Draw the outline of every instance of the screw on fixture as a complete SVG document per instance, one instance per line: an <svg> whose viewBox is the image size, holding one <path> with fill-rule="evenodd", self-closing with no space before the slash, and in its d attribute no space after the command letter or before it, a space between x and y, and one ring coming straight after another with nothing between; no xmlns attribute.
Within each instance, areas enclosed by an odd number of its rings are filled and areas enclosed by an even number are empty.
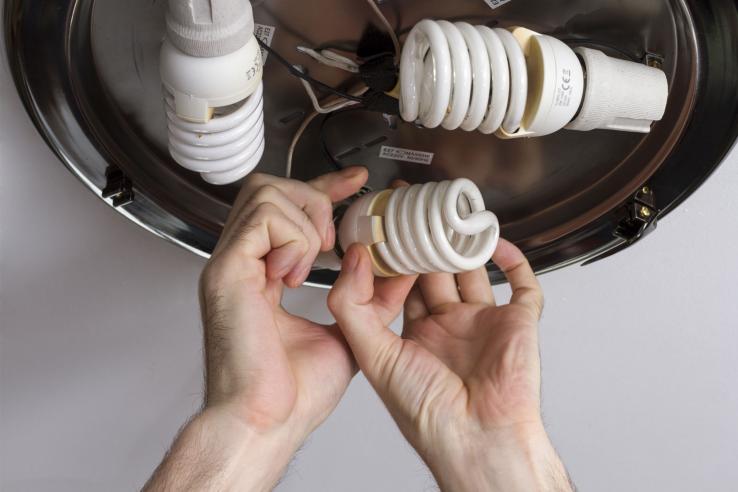
<svg viewBox="0 0 738 492"><path fill-rule="evenodd" d="M645 55L645 63L647 66L662 70L664 61L664 56L654 52L647 51Z"/></svg>

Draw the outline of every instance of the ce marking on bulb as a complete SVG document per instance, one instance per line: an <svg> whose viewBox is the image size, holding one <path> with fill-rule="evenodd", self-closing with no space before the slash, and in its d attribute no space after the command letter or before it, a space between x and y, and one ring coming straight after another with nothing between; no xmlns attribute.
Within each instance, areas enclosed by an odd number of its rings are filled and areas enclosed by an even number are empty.
<svg viewBox="0 0 738 492"><path fill-rule="evenodd" d="M257 75L261 68L261 58L257 56L254 59L252 65L248 68L246 72L246 76L247 80L251 80Z"/></svg>
<svg viewBox="0 0 738 492"><path fill-rule="evenodd" d="M570 69L564 69L562 72L562 83L561 87L564 92L568 92L572 90L571 79L572 81L572 73Z"/></svg>

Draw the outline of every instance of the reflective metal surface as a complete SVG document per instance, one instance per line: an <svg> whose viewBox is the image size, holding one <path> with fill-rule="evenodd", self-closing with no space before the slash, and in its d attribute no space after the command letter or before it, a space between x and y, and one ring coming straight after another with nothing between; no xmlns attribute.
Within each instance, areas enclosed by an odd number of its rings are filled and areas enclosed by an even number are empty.
<svg viewBox="0 0 738 492"><path fill-rule="evenodd" d="M471 178L483 189L488 206L502 219L503 235L523 247L539 272L591 258L622 242L612 234L623 219L623 204L646 184L653 190L657 208L665 214L691 193L716 167L735 140L738 123L738 63L734 52L738 42L738 15L735 2L726 0L516 0L492 11L482 1L396 0L382 4L390 19L403 32L425 17L467 20L475 24L522 25L575 42L586 42L606 51L612 46L638 59L650 52L661 56L672 88L666 116L648 136L610 132L564 132L538 139L503 141L483 134L421 129L401 122L394 130L380 115L354 111L332 117L325 126L326 145L344 162L366 165L371 171L370 186L380 189L397 177L416 182L462 177ZM115 208L148 229L199 254L208 254L213 248L238 187L209 187L197 175L180 168L168 157L158 69L158 50L163 34L165 1L73 0L5 0L4 23L7 53L21 97L40 132L66 165L99 196L106 184L105 171L113 164L132 182L134 201ZM345 73L319 66L294 50L295 46L351 45L374 19L365 2L325 0L266 0L253 2L256 22L277 27L272 46L293 62L307 66L311 75L334 85L350 84ZM268 59L265 68L267 151L258 170L282 175L288 144L310 104L300 85L274 59ZM295 176L305 179L333 169L321 147L318 121L307 131L295 155ZM436 153L432 166L394 162L377 157L382 144ZM333 274L315 271L310 280L320 284L332 283Z"/></svg>

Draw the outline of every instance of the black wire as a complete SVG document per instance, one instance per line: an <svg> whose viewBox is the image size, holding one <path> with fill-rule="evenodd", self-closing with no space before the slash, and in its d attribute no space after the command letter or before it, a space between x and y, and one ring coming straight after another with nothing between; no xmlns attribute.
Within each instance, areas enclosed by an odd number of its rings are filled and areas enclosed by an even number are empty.
<svg viewBox="0 0 738 492"><path fill-rule="evenodd" d="M332 166L337 170L341 170L345 167L342 163L335 158L329 148L326 141L325 128L328 121L330 119L339 111L335 112L329 113L322 119L319 131L319 138L321 145L322 151L329 161Z"/></svg>
<svg viewBox="0 0 738 492"><path fill-rule="evenodd" d="M291 74L297 77L315 85L323 90L348 100L359 102L363 102L362 98L338 90L328 85L309 76L297 68L268 45L261 40L257 38L259 45L288 69Z"/></svg>

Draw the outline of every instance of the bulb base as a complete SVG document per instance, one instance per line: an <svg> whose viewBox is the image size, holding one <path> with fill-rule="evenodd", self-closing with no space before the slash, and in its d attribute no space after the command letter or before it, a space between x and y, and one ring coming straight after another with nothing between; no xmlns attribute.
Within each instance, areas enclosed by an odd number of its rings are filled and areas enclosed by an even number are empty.
<svg viewBox="0 0 738 492"><path fill-rule="evenodd" d="M246 44L237 50L226 55L213 57L198 57L190 55L176 47L169 39L164 39L160 54L160 74L164 88L173 96L177 116L187 121L205 123L212 118L214 108L226 107L248 98L259 88L263 75L261 53L256 38L252 35Z"/></svg>
<svg viewBox="0 0 738 492"><path fill-rule="evenodd" d="M663 118L667 104L669 89L666 75L662 70L639 63L612 58L597 50L582 47L575 49L586 70L586 89L582 106L578 116L566 128L572 130L587 131L599 129L645 133L649 133L653 123Z"/></svg>

